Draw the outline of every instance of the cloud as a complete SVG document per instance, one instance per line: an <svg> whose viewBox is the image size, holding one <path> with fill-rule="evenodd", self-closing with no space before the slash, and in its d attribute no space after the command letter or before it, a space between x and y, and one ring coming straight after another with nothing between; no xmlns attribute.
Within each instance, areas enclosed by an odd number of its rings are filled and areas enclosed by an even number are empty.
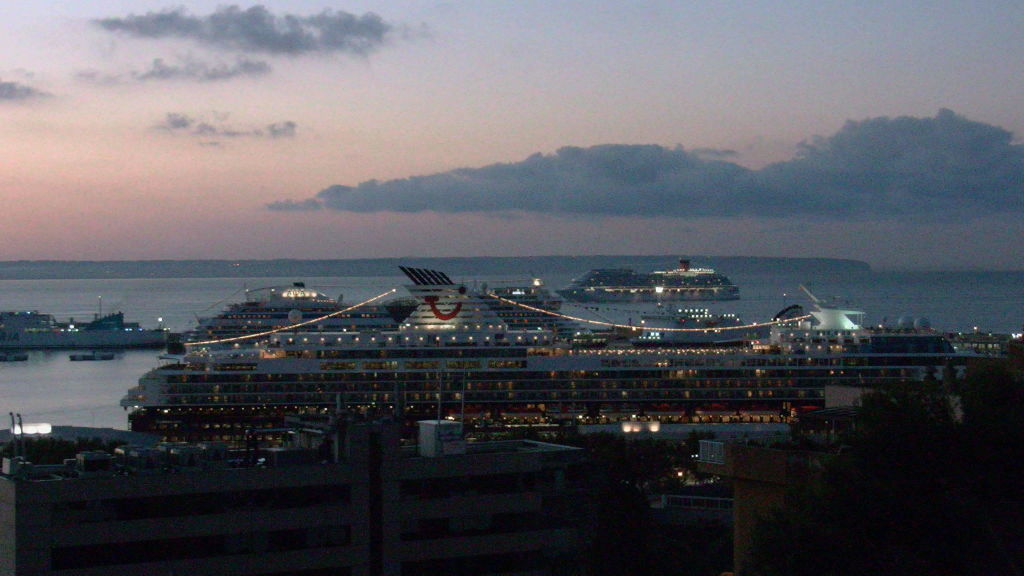
<svg viewBox="0 0 1024 576"><path fill-rule="evenodd" d="M50 96L50 94L27 85L12 81L4 81L0 78L0 102L5 101L22 101L46 98Z"/></svg>
<svg viewBox="0 0 1024 576"><path fill-rule="evenodd" d="M105 30L145 39L175 38L188 40L203 46L239 51L296 56L307 54L344 53L362 55L370 53L384 44L393 27L376 14L367 13L360 16L338 10L328 10L309 16L289 14L275 15L263 6L259 5L244 9L233 5L218 8L214 13L203 16L191 15L181 8L124 17L94 20L94 24Z"/></svg>
<svg viewBox="0 0 1024 576"><path fill-rule="evenodd" d="M323 207L322 203L313 198L300 201L285 200L272 203L268 206L271 210L280 211L312 211L321 210Z"/></svg>
<svg viewBox="0 0 1024 576"><path fill-rule="evenodd" d="M163 124L160 127L170 130L178 130L190 128L194 122L190 117L177 113L168 113Z"/></svg>
<svg viewBox="0 0 1024 576"><path fill-rule="evenodd" d="M76 76L81 80L100 85L114 85L135 82L178 80L205 82L224 81L239 77L253 77L267 75L272 71L271 66L267 62L240 56L232 63L208 63L191 56L179 57L173 63L161 58L154 58L145 70L131 72L127 74L105 74L94 70L79 72Z"/></svg>
<svg viewBox="0 0 1024 576"><path fill-rule="evenodd" d="M268 74L271 70L268 63L243 57L239 57L234 64L219 64L213 65L190 58L186 58L177 64L169 64L160 58L154 59L148 69L142 72L133 73L132 76L139 81L187 79L206 82L226 80L241 76L259 76Z"/></svg>
<svg viewBox="0 0 1024 576"><path fill-rule="evenodd" d="M289 121L284 121L286 122L274 123L267 126L267 133L270 138L291 138L295 136L297 126L295 122Z"/></svg>
<svg viewBox="0 0 1024 576"><path fill-rule="evenodd" d="M775 217L796 215L843 219L912 218L920 216L955 217L1006 212L1024 213L1024 147L1012 143L1012 134L1001 128L973 121L943 109L934 118L886 117L849 122L832 136L803 143L796 158L754 171L718 158L728 157L728 152L696 151L652 145L604 145L587 148L565 147L550 155L536 154L520 162L472 168L382 182L373 180L354 186L334 185L321 191L313 198L269 204L271 210L330 209L362 213L379 211L507 214L511 212L539 213L563 216Z"/></svg>
<svg viewBox="0 0 1024 576"><path fill-rule="evenodd" d="M839 213L912 215L920 213L959 212L966 209L968 214L977 212L1024 211L1024 147L1013 144L1013 135L1002 128L969 120L944 108L933 118L900 117L892 119L883 117L848 123L834 136L803 143L796 159L766 167L757 175L766 192L790 205L799 202L813 211L835 210Z"/></svg>
<svg viewBox="0 0 1024 576"><path fill-rule="evenodd" d="M238 138L259 138L274 139L291 138L295 136L297 131L297 124L292 121L285 121L268 124L263 128L239 128L228 123L228 114L215 114L210 117L201 116L195 117L180 113L167 113L162 121L155 126L156 129L176 134L184 134L202 139L201 144L205 146L221 146L217 138L233 139Z"/></svg>

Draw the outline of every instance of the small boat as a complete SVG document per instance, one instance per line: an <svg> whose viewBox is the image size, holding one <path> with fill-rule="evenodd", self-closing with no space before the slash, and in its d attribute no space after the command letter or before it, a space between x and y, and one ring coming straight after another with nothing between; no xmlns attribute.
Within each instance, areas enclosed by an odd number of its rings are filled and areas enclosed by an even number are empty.
<svg viewBox="0 0 1024 576"><path fill-rule="evenodd" d="M28 355L19 353L13 353L9 354L0 354L0 362L13 362L28 361Z"/></svg>
<svg viewBox="0 0 1024 576"><path fill-rule="evenodd" d="M72 361L99 361L112 360L114 357L114 353L110 352L94 352L70 354L69 359Z"/></svg>

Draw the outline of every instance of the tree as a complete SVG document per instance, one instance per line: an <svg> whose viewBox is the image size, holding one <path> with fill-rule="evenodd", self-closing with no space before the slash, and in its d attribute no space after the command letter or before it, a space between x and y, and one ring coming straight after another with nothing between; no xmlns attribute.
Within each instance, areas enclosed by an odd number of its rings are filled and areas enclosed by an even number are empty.
<svg viewBox="0 0 1024 576"><path fill-rule="evenodd" d="M1014 572L1021 561L1013 542L1007 542L1011 525L995 514L998 494L1020 497L999 481L994 487L988 475L1019 466L1019 446L1000 434L1021 434L1010 429L1020 427L1021 387L1005 372L975 374L963 390L964 424L956 422L945 385L932 379L918 384L895 386L865 396L857 422L857 432L846 440L851 450L829 459L821 475L794 486L786 508L766 517L756 530L747 573L767 575L837 574L982 574ZM1014 463L994 470L995 462L1014 457Z"/></svg>

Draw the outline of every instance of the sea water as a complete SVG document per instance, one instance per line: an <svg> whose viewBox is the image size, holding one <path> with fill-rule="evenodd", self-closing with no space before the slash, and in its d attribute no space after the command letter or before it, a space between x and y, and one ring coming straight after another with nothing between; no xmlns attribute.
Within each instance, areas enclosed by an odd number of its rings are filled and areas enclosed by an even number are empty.
<svg viewBox="0 0 1024 576"><path fill-rule="evenodd" d="M818 298L865 311L868 324L894 324L901 319L927 318L933 328L947 332L980 331L1021 332L1024 321L1024 272L913 272L881 271L834 274L734 272L723 270L740 288L740 301L686 303L682 307L704 307L718 313L731 312L748 322L767 320L789 304L809 305L810 299L800 288L801 284ZM101 312L124 311L127 320L149 327L164 326L175 333L193 328L198 317L214 315L230 303L242 301L245 290L304 281L308 286L353 304L395 288L399 291L389 297L404 296L405 277L396 275L352 277L166 278L115 279L0 279L0 310L34 310L55 315L60 320L88 321ZM57 425L127 428L127 414L117 403L146 371L160 365L159 350L119 351L111 361L70 362L67 351L32 351L27 362L0 363L0 410L21 413L25 422L47 422ZM636 323L648 307L629 307L619 304L597 311L581 306L565 305L563 312L583 317ZM476 287L527 284L531 279L524 274L452 278ZM567 286L572 278L563 272L545 275L543 269L533 271L552 290Z"/></svg>

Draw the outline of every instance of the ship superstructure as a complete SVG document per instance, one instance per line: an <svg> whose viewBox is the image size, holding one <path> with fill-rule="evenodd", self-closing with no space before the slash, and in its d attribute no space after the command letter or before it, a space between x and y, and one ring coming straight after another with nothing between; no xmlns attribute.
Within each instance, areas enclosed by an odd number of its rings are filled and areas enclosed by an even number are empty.
<svg viewBox="0 0 1024 576"><path fill-rule="evenodd" d="M705 308L676 308L667 310L662 309L654 313L642 315L640 324L641 334L631 340L634 346L680 347L721 346L736 346L747 342L767 338L771 327L767 324L747 326L733 313L716 314Z"/></svg>
<svg viewBox="0 0 1024 576"><path fill-rule="evenodd" d="M146 374L124 398L132 430L158 433L168 440L222 440L240 443L247 433L274 429L288 413L332 409L340 403L352 410L387 409L410 421L424 417L448 417L497 425L551 421L570 415L582 422L595 422L630 415L672 422L782 422L804 410L823 407L824 384L871 386L921 380L947 364L956 355L939 334L882 335L847 326L834 329L829 325L776 326L769 337L725 347L637 347L627 342L598 349L574 347L548 329L513 329L491 309L487 294L474 292L435 270L402 268L413 283L406 289L421 302L413 314L395 330L363 332L280 332L260 346L225 349L199 348ZM933 343L932 348L901 347L883 338Z"/></svg>

